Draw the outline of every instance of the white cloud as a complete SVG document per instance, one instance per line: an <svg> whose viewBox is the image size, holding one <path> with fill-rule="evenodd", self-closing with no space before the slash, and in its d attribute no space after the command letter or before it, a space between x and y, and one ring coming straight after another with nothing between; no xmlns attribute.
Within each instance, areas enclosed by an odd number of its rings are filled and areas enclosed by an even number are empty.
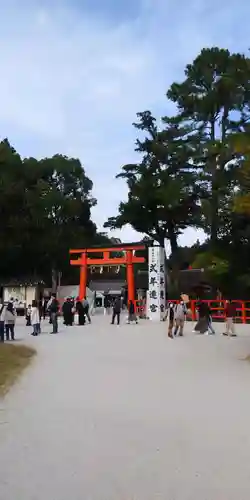
<svg viewBox="0 0 250 500"><path fill-rule="evenodd" d="M115 214L119 200L126 197L126 186L114 178L121 165L134 159L133 146L136 134L131 125L138 110L151 109L159 116L172 111L164 95L171 81L182 77L185 64L191 61L203 46L219 45L242 51L248 48L246 37L250 8L246 2L240 6L236 0L201 2L197 0L142 0L141 15L128 21L115 24L85 11L67 6L55 7L39 8L35 0L24 4L15 0L8 6L0 5L1 29L0 39L1 63L0 93L1 97L0 129L3 136L7 136L21 153L42 156L58 152L80 156L88 175L94 180L94 193L99 202L92 215L100 225L110 216ZM196 239L196 232L190 230L181 238L184 243ZM134 239L136 235L127 227L122 233L123 239Z"/></svg>

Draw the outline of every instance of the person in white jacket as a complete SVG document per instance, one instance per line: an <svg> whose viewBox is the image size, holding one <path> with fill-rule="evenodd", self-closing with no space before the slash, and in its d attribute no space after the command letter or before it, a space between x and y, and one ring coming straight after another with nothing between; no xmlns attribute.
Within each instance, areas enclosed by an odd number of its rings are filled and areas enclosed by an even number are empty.
<svg viewBox="0 0 250 500"><path fill-rule="evenodd" d="M4 319L6 335L6 340L9 341L11 335L11 340L15 340L15 331L16 314L12 302L9 302L6 308L5 309Z"/></svg>
<svg viewBox="0 0 250 500"><path fill-rule="evenodd" d="M40 332L40 318L38 305L36 300L34 300L32 301L31 314L30 318L31 320L31 324L33 328L33 332L32 334L33 336L37 336Z"/></svg>
<svg viewBox="0 0 250 500"><path fill-rule="evenodd" d="M177 336L178 330L179 332L179 336L183 336L183 330L186 317L187 313L187 309L185 304L181 299L180 303L176 304L174 313L175 321L175 327L174 336Z"/></svg>

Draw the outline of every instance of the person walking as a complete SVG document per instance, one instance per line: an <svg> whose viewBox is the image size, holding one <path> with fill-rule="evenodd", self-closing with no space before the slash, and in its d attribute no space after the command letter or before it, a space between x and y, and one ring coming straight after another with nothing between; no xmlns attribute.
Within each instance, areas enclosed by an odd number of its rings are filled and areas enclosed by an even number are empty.
<svg viewBox="0 0 250 500"><path fill-rule="evenodd" d="M48 304L49 300L48 297L43 297L42 304L42 315L44 321L46 318Z"/></svg>
<svg viewBox="0 0 250 500"><path fill-rule="evenodd" d="M41 296L37 303L37 305L39 312L39 321L40 319L39 323L40 325L43 315L43 300L42 296Z"/></svg>
<svg viewBox="0 0 250 500"><path fill-rule="evenodd" d="M213 335L215 335L215 331L212 324L212 319L211 310L209 306L208 307L208 334Z"/></svg>
<svg viewBox="0 0 250 500"><path fill-rule="evenodd" d="M167 312L168 318L168 337L173 339L174 338L173 333L174 321L175 317L174 304L172 303L170 303L168 309L168 314Z"/></svg>
<svg viewBox="0 0 250 500"><path fill-rule="evenodd" d="M78 315L78 325L81 326L85 325L85 314L82 302L79 297L77 297L76 302L76 311Z"/></svg>
<svg viewBox="0 0 250 500"><path fill-rule="evenodd" d="M40 315L39 306L36 300L33 300L32 302L30 320L31 324L33 328L33 330L32 335L37 337L41 330L40 329Z"/></svg>
<svg viewBox="0 0 250 500"><path fill-rule="evenodd" d="M199 332L200 334L204 334L209 332L215 333L212 326L211 317L211 312L207 302L203 301L200 301L198 305L198 312L199 318L197 323L194 329L195 332Z"/></svg>
<svg viewBox="0 0 250 500"><path fill-rule="evenodd" d="M131 299L128 304L128 324L132 323L130 322L136 322L134 323L138 324L137 316L136 315L134 302Z"/></svg>
<svg viewBox="0 0 250 500"><path fill-rule="evenodd" d="M226 328L226 332L223 334L229 336L236 336L234 322L235 324L236 311L236 307L232 300L227 300L225 308Z"/></svg>
<svg viewBox="0 0 250 500"><path fill-rule="evenodd" d="M26 311L26 326L31 326L31 304L29 304Z"/></svg>
<svg viewBox="0 0 250 500"><path fill-rule="evenodd" d="M51 306L52 302L53 302L53 297L54 299L53 295L55 294L52 294L47 303L47 311L49 315L49 324L52 324L51 309L50 310Z"/></svg>
<svg viewBox="0 0 250 500"><path fill-rule="evenodd" d="M11 335L11 340L15 340L14 330L15 328L16 317L13 304L12 302L9 302L6 308L5 313L4 319L5 325L6 336L6 340L9 341Z"/></svg>
<svg viewBox="0 0 250 500"><path fill-rule="evenodd" d="M4 342L5 324L5 305L2 299L0 299L0 342Z"/></svg>
<svg viewBox="0 0 250 500"><path fill-rule="evenodd" d="M52 334L57 334L58 332L58 321L59 307L59 303L58 301L55 293L53 293L51 298L51 302L49 307L49 311L52 325L53 329L51 333Z"/></svg>
<svg viewBox="0 0 250 500"><path fill-rule="evenodd" d="M86 296L83 301L84 316L85 315L87 317L89 325L91 322L91 320L89 312L89 303Z"/></svg>
<svg viewBox="0 0 250 500"><path fill-rule="evenodd" d="M107 294L106 296L105 294L104 299L103 305L104 307L104 315L109 314L110 306L110 300Z"/></svg>
<svg viewBox="0 0 250 500"><path fill-rule="evenodd" d="M121 304L121 299L120 297L116 297L116 298L113 305L113 309L112 320L111 324L115 325L114 324L115 322L115 318L117 318L117 325L121 324L120 323Z"/></svg>
<svg viewBox="0 0 250 500"><path fill-rule="evenodd" d="M73 312L74 308L74 304L69 296L65 301L62 307L63 316L64 320L64 324L67 326L72 326L73 324L74 314Z"/></svg>
<svg viewBox="0 0 250 500"><path fill-rule="evenodd" d="M187 312L187 309L185 304L184 301L181 300L175 307L174 314L175 321L175 325L174 336L178 336L177 335L179 331L179 336L183 336L183 332L185 320Z"/></svg>

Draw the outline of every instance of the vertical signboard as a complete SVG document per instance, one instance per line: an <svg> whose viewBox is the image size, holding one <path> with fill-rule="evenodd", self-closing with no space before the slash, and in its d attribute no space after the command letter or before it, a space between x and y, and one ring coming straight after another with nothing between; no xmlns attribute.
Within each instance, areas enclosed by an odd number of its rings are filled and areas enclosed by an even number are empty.
<svg viewBox="0 0 250 500"><path fill-rule="evenodd" d="M151 320L155 321L159 321L164 318L165 310L165 266L164 249L158 246L154 246L149 248L149 262L148 275L149 279L148 294L148 315Z"/></svg>
<svg viewBox="0 0 250 500"><path fill-rule="evenodd" d="M159 299L160 305L160 317L161 321L165 316L166 300L166 292L165 271L165 252L164 248L160 247L159 248L159 259L160 263L159 268L160 291L160 301Z"/></svg>

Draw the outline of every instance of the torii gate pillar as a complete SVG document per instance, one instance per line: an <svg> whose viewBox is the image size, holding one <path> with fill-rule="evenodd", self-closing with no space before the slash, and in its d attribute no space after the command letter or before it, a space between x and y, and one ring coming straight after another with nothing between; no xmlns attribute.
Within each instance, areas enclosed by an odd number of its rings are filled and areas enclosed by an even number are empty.
<svg viewBox="0 0 250 500"><path fill-rule="evenodd" d="M128 300L132 300L134 303L135 297L135 285L134 278L133 259L133 251L131 250L127 250L126 254L127 260L127 276L128 296Z"/></svg>
<svg viewBox="0 0 250 500"><path fill-rule="evenodd" d="M86 251L81 254L80 279L79 288L79 296L81 300L86 296L87 278L87 255Z"/></svg>
<svg viewBox="0 0 250 500"><path fill-rule="evenodd" d="M79 297L81 301L86 295L87 277L87 267L90 265L104 266L102 265L126 265L127 269L128 301L129 300L135 301L135 293L134 270L133 265L146 262L144 257L138 257L134 254L135 250L145 250L145 244L135 243L129 244L123 244L112 247L95 247L83 249L74 249L70 250L70 254L80 254L80 258L70 261L71 265L78 266L80 267ZM117 253L115 252L123 254L121 256L113 257L112 254ZM98 257L89 257L92 254L103 254Z"/></svg>

